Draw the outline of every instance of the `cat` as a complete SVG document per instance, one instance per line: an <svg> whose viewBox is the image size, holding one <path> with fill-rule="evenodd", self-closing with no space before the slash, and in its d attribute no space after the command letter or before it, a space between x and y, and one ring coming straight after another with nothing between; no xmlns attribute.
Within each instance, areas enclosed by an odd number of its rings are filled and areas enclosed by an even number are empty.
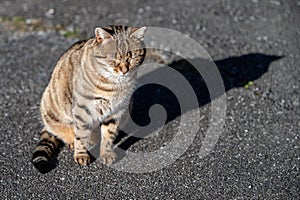
<svg viewBox="0 0 300 200"><path fill-rule="evenodd" d="M72 149L74 149L74 158L75 162L82 166L89 165L91 161L91 156L88 151L89 138L92 130L95 125L100 124L101 134L100 153L100 157L103 163L109 165L114 162L116 155L113 150L113 142L116 137L121 117L128 106L130 96L135 89L136 75L137 69L142 63L145 57L146 51L143 42L147 27L108 26L95 29L95 37L84 41L80 41L71 46L61 57L58 61L54 69L49 83L42 96L40 110L44 126L41 132L40 140L33 153L32 161L35 166L48 165L50 160L58 149L62 141Z"/></svg>

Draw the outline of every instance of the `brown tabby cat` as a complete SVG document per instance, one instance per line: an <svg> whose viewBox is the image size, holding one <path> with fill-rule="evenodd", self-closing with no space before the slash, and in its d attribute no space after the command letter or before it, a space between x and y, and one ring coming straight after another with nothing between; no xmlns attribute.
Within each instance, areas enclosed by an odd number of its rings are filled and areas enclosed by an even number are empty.
<svg viewBox="0 0 300 200"><path fill-rule="evenodd" d="M100 156L102 161L106 164L111 164L115 159L116 155L113 151L113 142L116 136L119 122L135 86L135 77L138 66L143 62L145 55L143 40L146 31L146 27L137 28L122 26L110 26L95 29L95 37L85 41L81 41L76 43L64 53L57 63L49 83L43 94L41 102L41 113L44 124L44 128L41 132L41 138L33 154L32 162L36 166L42 164L46 165L58 148L61 140L74 149L74 159L80 165L88 165L91 160L88 150L89 138L92 130L100 121L101 131Z"/></svg>

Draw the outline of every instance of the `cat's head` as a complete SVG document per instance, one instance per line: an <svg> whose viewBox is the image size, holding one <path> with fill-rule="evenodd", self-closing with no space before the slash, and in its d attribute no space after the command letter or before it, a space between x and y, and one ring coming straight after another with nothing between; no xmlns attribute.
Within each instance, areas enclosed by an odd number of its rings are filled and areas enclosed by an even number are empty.
<svg viewBox="0 0 300 200"><path fill-rule="evenodd" d="M107 26L109 27L97 28L95 30L95 39L96 47L94 50L94 54L96 61L106 68L112 74L121 76L126 75L133 71L138 66L143 62L145 55L145 50L143 41L144 37L147 27L140 27L140 28L121 26Z"/></svg>

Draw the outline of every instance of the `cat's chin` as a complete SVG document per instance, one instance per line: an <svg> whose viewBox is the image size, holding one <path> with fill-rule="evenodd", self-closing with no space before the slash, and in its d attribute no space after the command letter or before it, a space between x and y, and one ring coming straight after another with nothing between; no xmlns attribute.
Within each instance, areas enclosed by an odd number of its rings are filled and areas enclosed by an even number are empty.
<svg viewBox="0 0 300 200"><path fill-rule="evenodd" d="M130 79L133 77L133 73L129 72L125 74L121 73L116 73L115 77L116 75L116 79L117 78L121 80L125 80Z"/></svg>
<svg viewBox="0 0 300 200"><path fill-rule="evenodd" d="M126 73L121 75L120 74L116 75L119 76L115 79L117 79L117 82L122 83L126 83L126 82L128 83L133 81L134 83L137 75L137 71L130 71Z"/></svg>
<svg viewBox="0 0 300 200"><path fill-rule="evenodd" d="M120 82L125 82L132 79L133 78L133 74L135 73L130 72L124 73L126 74L115 72L113 73L109 76L107 78L108 80L113 82L117 82L122 83Z"/></svg>
<svg viewBox="0 0 300 200"><path fill-rule="evenodd" d="M114 74L117 76L124 77L132 77L136 72L136 70L134 69L129 70L128 72L124 73L122 71L118 71L116 72L115 70Z"/></svg>

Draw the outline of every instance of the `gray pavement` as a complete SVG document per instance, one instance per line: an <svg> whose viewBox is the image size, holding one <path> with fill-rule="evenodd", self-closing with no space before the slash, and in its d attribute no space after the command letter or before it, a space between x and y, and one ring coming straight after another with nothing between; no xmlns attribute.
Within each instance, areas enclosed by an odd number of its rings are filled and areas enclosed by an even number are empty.
<svg viewBox="0 0 300 200"><path fill-rule="evenodd" d="M265 0L233 1L210 0L162 1L133 1L111 0L92 1L66 0L62 1L2 0L0 4L0 135L0 196L4 199L159 199L300 199L300 179L299 170L300 162L299 139L300 117L300 100L299 37L300 1ZM199 157L198 153L201 148L209 122L211 101L204 82L185 60L176 60L169 65L179 70L191 84L199 101L199 108L192 108L187 113L180 113L177 105L167 91L163 91L158 98L147 98L158 88L147 88L136 93L136 118L142 124L147 122L147 108L152 102L166 105L168 116L167 123L162 130L146 139L130 138L120 146L128 152L149 152L159 149L172 140L182 115L190 118L190 123L185 125L184 131L199 123L199 132L186 152L175 162L161 169L146 173L130 173L121 171L102 165L98 160L87 167L80 167L74 163L71 151L63 148L58 157L58 165L46 174L40 173L31 163L32 152L37 142L42 125L39 115L39 106L41 95L50 77L51 72L59 56L76 40L92 36L95 27L111 24L125 24L133 26L148 26L169 28L188 35L197 41L206 49L217 65L224 81L227 109L224 129L212 151L204 157ZM196 109L200 112L199 120L195 114Z"/></svg>

